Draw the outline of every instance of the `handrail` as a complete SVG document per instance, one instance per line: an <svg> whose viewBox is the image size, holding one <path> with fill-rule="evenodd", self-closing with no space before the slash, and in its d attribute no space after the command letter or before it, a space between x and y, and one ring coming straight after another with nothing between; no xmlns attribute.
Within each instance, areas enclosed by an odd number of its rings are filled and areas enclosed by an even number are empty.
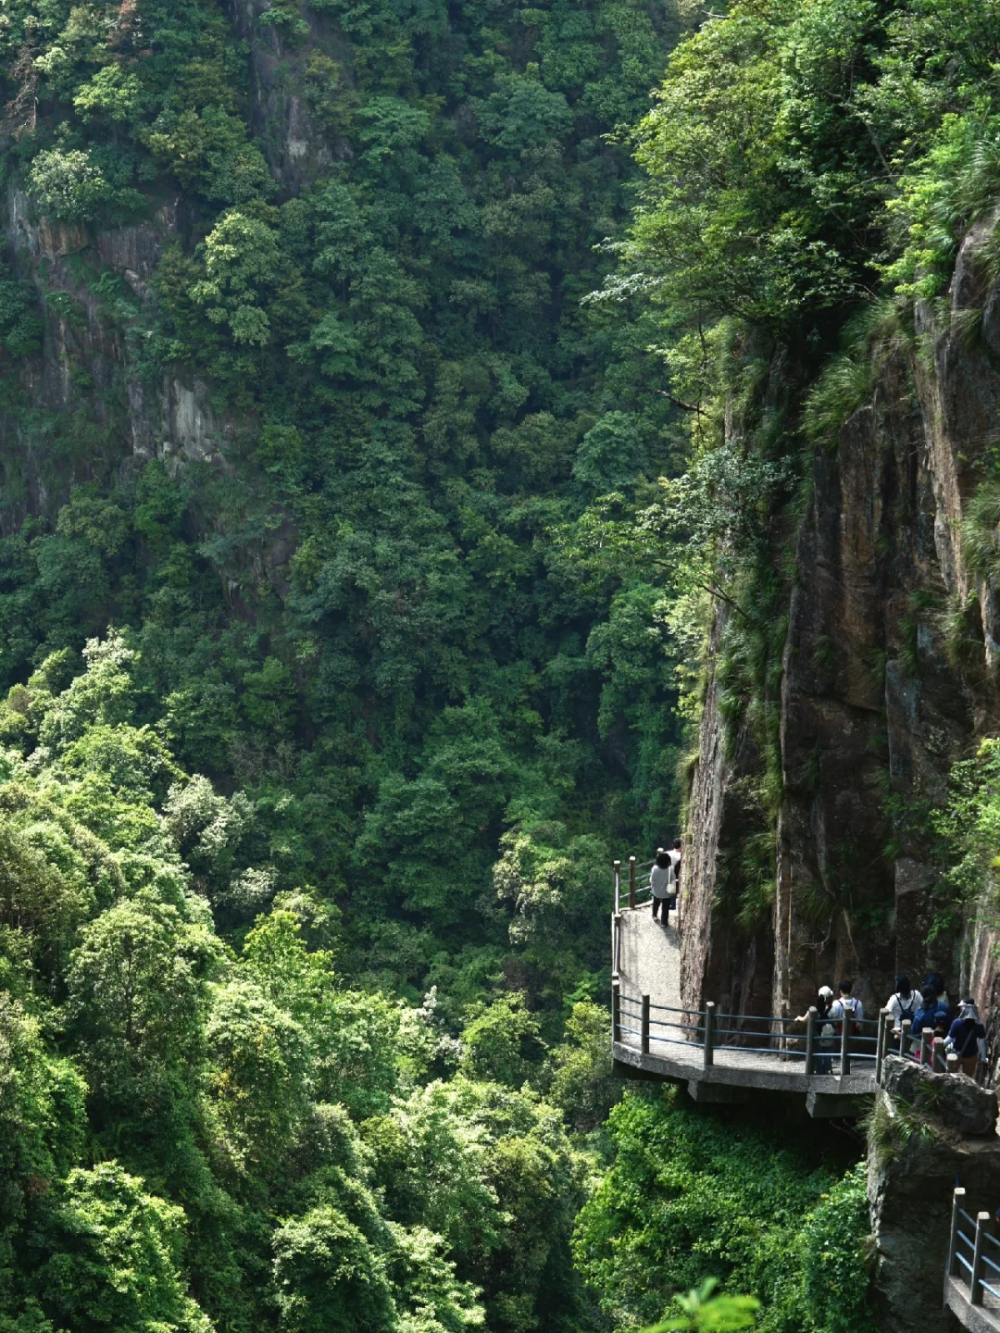
<svg viewBox="0 0 1000 1333"><path fill-rule="evenodd" d="M843 1084L841 1092L856 1091L880 1084L885 1056L896 1049L900 1056L954 1074L959 1065L954 1055L945 1056L944 1043L927 1030L913 1037L909 1019L902 1022L897 1032L892 1014L884 1009L862 1020L849 1015L820 1015L814 1006L801 1018L786 1014L759 1015L717 1010L712 1001L697 1009L660 1003L649 995L629 995L621 988L621 964L628 909L634 909L651 894L649 883L639 884L636 877L654 862L639 862L633 854L625 862L614 860L614 910L612 918L613 984L612 1018L613 1040L618 1044L626 1033L632 1046L637 1038L643 1054L649 1054L652 1042L685 1046L693 1056L699 1051L706 1069L713 1067L715 1052L725 1053L727 1070L743 1056L751 1057L751 1068L766 1061L792 1063L808 1077L829 1078L837 1068L837 1078L848 1078L855 1063L862 1078L852 1084Z"/></svg>
<svg viewBox="0 0 1000 1333"><path fill-rule="evenodd" d="M990 1213L979 1211L974 1218L964 1207L966 1192L961 1186L953 1190L951 1227L946 1274L948 1278L965 1283L968 1288L968 1300L972 1306L983 1306L985 1293L1000 1301L1000 1289L985 1278L984 1266L1000 1275L1000 1265L985 1253L987 1242L1000 1247L1000 1240L986 1229L991 1221ZM972 1250L972 1261L959 1249L961 1244ZM962 1227L963 1222L974 1228L974 1237L967 1234Z"/></svg>
<svg viewBox="0 0 1000 1333"><path fill-rule="evenodd" d="M820 1075L819 1060L831 1061L835 1053L831 1036L824 1037L817 1030L821 1023L813 1009L808 1016L806 1034L790 1033L785 1030L793 1020L777 1016L732 1015L742 1025L736 1028L721 1026L711 1001L703 1010L653 1004L649 995L638 996L627 994L616 979L613 989L613 1020L615 1031L639 1038L643 1054L649 1054L652 1043L679 1045L701 1053L707 1068L712 1066L716 1052L769 1057L786 1062L803 1063L807 1075ZM849 1022L838 1040L841 1075L850 1074L851 1060L879 1068L888 1038L887 1013L883 1013L878 1020L866 1020L879 1028L876 1036L855 1036Z"/></svg>

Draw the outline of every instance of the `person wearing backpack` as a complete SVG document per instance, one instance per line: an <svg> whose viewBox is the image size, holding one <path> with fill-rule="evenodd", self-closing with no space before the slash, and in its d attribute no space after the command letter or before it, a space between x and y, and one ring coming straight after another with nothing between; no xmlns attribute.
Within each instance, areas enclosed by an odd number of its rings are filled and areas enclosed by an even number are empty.
<svg viewBox="0 0 1000 1333"><path fill-rule="evenodd" d="M829 1017L835 1022L837 1037L842 1037L844 1023L849 1024L849 1035L857 1036L861 1034L864 1015L863 1005L860 999L852 996L853 982L844 979L839 986L839 997L830 1008Z"/></svg>
<svg viewBox="0 0 1000 1333"><path fill-rule="evenodd" d="M816 1015L816 1047L814 1055L813 1073L817 1075L832 1075L832 1054L835 1050L834 1025L829 1021L829 1012L834 998L832 989L827 985L819 988L815 1003ZM808 1023L809 1016L808 1011L794 1020L798 1023Z"/></svg>
<svg viewBox="0 0 1000 1333"><path fill-rule="evenodd" d="M902 974L896 977L896 990L887 1002L885 1008L893 1015L893 1025L892 1044L894 1050L898 1050L902 1023L905 1019L912 1023L920 1003L921 997L911 986L908 975Z"/></svg>
<svg viewBox="0 0 1000 1333"><path fill-rule="evenodd" d="M987 1060L985 1027L980 1020L977 1007L971 998L962 1001L958 1018L951 1024L945 1049L958 1055L962 1070L969 1078L975 1078L979 1064L985 1065Z"/></svg>
<svg viewBox="0 0 1000 1333"><path fill-rule="evenodd" d="M939 999L933 986L925 986L922 991L922 1001L914 1017L910 1033L917 1042L924 1029L930 1027L936 1036L947 1036L951 1023L951 1008ZM918 1046L917 1051L911 1053L919 1063L920 1058Z"/></svg>

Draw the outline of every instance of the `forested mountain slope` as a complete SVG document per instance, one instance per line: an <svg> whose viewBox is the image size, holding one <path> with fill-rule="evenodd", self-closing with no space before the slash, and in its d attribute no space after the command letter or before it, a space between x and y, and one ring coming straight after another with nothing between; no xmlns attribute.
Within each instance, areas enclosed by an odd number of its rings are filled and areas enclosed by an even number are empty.
<svg viewBox="0 0 1000 1333"><path fill-rule="evenodd" d="M722 15L687 4L362 1L9 0L0 10L4 243L0 303L0 1333L197 1330L363 1333L635 1329L658 1318L679 1290L714 1275L761 1300L761 1333L866 1333L871 1327L859 1139L703 1110L611 1080L606 1029L608 866L613 853L672 834L687 797L685 986L747 1008L798 1008L832 969L861 970L876 1004L895 958L988 987L996 861L995 747L974 748L996 729L996 257L998 13L991 0L742 0Z"/></svg>
<svg viewBox="0 0 1000 1333"><path fill-rule="evenodd" d="M544 978L522 951L523 984L556 1001L604 956L581 922L595 914L612 836L658 835L675 813L673 675L654 625L655 581L582 572L572 558L575 519L599 491L641 488L671 465L671 403L651 387L659 373L649 328L580 304L614 262L595 248L627 221L635 168L607 134L641 115L681 25L671 8L612 3L572 6L277 4L8 5L1 34L6 146L2 434L2 685L21 684L44 657L117 627L133 649L145 721L158 724L179 763L251 801L256 849L279 888L309 882L352 914L352 969L412 991L468 966L470 995L505 962L512 918L521 942L546 936ZM506 836L501 900L490 881L501 834Z"/></svg>
<svg viewBox="0 0 1000 1333"><path fill-rule="evenodd" d="M3 121L0 437L0 1199L0 1327L7 1333L264 1329L426 1333L600 1326L605 1321L570 1260L570 1231L595 1163L580 1147L613 1100L601 1009L610 841L676 818L674 679L654 617L657 583L579 564L575 524L592 498L611 487L638 493L678 461L650 327L581 303L615 261L597 246L627 223L636 168L608 134L641 115L682 24L670 6L272 4L229 8L209 0L76 4L5 4L0 20Z"/></svg>

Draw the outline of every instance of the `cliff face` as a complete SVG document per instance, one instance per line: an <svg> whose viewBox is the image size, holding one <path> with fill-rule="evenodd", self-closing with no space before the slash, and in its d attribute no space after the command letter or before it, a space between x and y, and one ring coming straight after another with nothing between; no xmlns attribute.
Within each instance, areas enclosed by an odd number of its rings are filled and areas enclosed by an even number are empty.
<svg viewBox="0 0 1000 1333"><path fill-rule="evenodd" d="M995 997L989 931L961 939L945 931L931 947L924 943L940 906L928 814L945 800L949 767L995 726L998 705L992 673L998 638L994 597L972 577L962 561L960 523L984 452L995 441L1000 409L1000 291L983 283L975 257L983 238L973 231L961 249L950 291L951 318L943 322L918 309L916 349L893 351L880 365L869 402L845 421L833 448L816 450L811 463L811 498L797 534L781 699L782 797L777 819L774 906L764 943L741 938L712 905L718 850L738 838L741 755L725 762L721 721L710 682L691 797L689 904L684 944L684 1003L710 998L750 1011L801 1012L819 987L850 975L867 1006L884 1004L899 969L919 979L931 966L943 972L953 992L970 985L987 1009Z"/></svg>
<svg viewBox="0 0 1000 1333"><path fill-rule="evenodd" d="M36 220L21 192L11 191L6 198L4 235L16 275L36 287L42 321L41 348L36 355L21 362L15 384L9 385L0 419L0 479L5 501L0 517L3 534L16 530L28 515L54 515L75 484L101 482L133 460L154 458L211 461L217 459L220 444L234 433L234 424L213 411L207 386L194 377L188 382L171 375L151 380L137 360L134 334L141 329L151 281L166 244L179 235L178 209L172 201L164 204L150 221L113 230Z"/></svg>
<svg viewBox="0 0 1000 1333"><path fill-rule="evenodd" d="M151 326L151 284L166 247L180 241L190 250L206 229L183 195L168 198L144 221L117 229L41 218L21 188L10 184L0 193L1 241L14 276L34 287L42 330L38 353L19 360L0 407L0 536L17 531L28 516L54 517L74 486L91 482L100 487L135 463L158 457L172 468L185 461L223 466L223 454L241 434L254 433L255 422L215 409L211 386L190 370L154 375L143 363L143 342ZM311 17L309 34L287 47L277 27L256 22L271 7L268 0L235 0L230 9L234 40L245 41L249 56L249 119L269 162L279 202L297 194L349 147L318 124L308 108L306 68L317 57L333 67L339 40L320 15ZM284 561L287 533L282 529L275 540Z"/></svg>

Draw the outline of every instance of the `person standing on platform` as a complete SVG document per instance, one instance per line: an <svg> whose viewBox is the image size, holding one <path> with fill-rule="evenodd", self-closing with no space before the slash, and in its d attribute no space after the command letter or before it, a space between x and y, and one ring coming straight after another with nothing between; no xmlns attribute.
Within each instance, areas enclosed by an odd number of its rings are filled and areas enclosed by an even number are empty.
<svg viewBox="0 0 1000 1333"><path fill-rule="evenodd" d="M661 919L661 923L666 927L669 923L670 897L672 890L671 886L675 878L671 857L663 848L659 848L650 874L650 883L652 894L652 920ZM662 918L658 915L662 908Z"/></svg>
<svg viewBox="0 0 1000 1333"><path fill-rule="evenodd" d="M961 1003L959 1015L950 1026L945 1050L953 1052L958 1056L962 1072L974 1079L980 1064L985 1065L987 1060L985 1027L980 1020L977 1007L970 997Z"/></svg>

